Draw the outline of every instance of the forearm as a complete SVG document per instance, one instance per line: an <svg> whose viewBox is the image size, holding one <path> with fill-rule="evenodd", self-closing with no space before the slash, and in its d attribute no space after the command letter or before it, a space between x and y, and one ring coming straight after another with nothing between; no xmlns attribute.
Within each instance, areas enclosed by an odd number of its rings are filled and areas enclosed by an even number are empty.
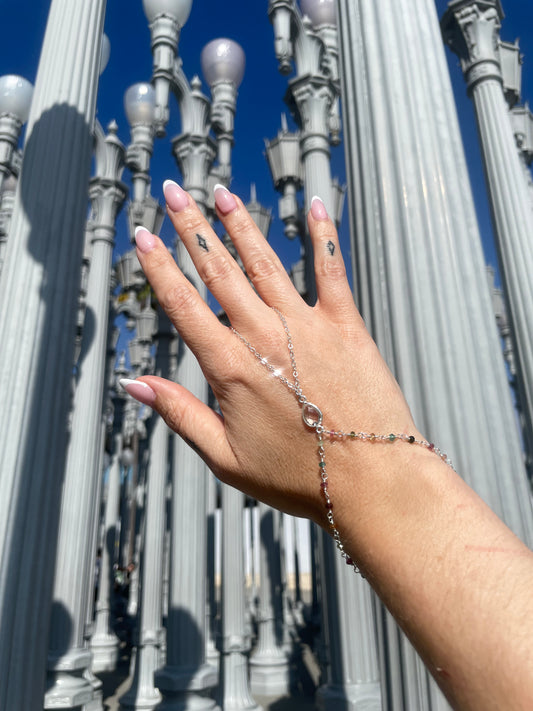
<svg viewBox="0 0 533 711"><path fill-rule="evenodd" d="M533 631L533 555L451 469L428 452L400 445L387 447L366 443L365 468L358 468L357 477L342 473L342 457L337 458L341 470L332 476L331 489L337 524L349 551L387 607L410 638L449 699L458 709L530 709L533 696L533 661L530 642Z"/></svg>

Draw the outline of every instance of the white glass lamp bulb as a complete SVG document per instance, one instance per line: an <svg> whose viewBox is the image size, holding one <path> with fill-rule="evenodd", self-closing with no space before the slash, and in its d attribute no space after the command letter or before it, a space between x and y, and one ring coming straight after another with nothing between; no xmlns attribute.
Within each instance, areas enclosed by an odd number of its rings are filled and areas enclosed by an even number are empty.
<svg viewBox="0 0 533 711"><path fill-rule="evenodd" d="M138 83L131 86L126 92L124 98L124 106L126 115L130 125L141 124L151 125L155 117L155 92L152 86L148 83Z"/></svg>
<svg viewBox="0 0 533 711"><path fill-rule="evenodd" d="M315 27L322 25L337 25L336 0L300 0L301 10L303 14L308 16Z"/></svg>
<svg viewBox="0 0 533 711"><path fill-rule="evenodd" d="M110 41L106 34L103 34L102 39L100 59L99 74L101 75L104 71L108 63L110 56Z"/></svg>
<svg viewBox="0 0 533 711"><path fill-rule="evenodd" d="M150 23L154 21L158 15L164 14L173 17L181 28L185 25L190 14L192 5L192 0L143 0L143 7L146 17Z"/></svg>
<svg viewBox="0 0 533 711"><path fill-rule="evenodd" d="M31 105L33 93L33 87L31 83L24 78L16 75L5 75L0 77L0 114L5 113L15 115L23 124L27 121Z"/></svg>
<svg viewBox="0 0 533 711"><path fill-rule="evenodd" d="M210 41L203 49L201 55L201 61L202 71L207 83L211 86L219 81L227 81L232 82L237 88L242 81L245 67L245 55L240 45L232 40L225 38L220 38Z"/></svg>

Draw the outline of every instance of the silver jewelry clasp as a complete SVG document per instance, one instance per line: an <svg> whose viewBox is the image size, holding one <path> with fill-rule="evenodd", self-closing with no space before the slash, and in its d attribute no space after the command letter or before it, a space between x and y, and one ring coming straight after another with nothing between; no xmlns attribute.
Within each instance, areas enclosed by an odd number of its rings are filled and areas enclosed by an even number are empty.
<svg viewBox="0 0 533 711"><path fill-rule="evenodd" d="M315 429L322 425L323 415L321 411L317 406L310 402L306 402L302 408L302 419L305 425L310 428Z"/></svg>

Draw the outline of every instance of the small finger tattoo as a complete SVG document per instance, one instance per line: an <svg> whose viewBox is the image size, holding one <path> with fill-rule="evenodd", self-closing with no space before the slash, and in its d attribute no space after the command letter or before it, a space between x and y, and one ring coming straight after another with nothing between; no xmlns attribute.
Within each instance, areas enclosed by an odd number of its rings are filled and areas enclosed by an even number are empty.
<svg viewBox="0 0 533 711"><path fill-rule="evenodd" d="M197 241L200 248L207 252L209 252L209 248L208 244L206 240L202 235L198 234L196 234Z"/></svg>
<svg viewBox="0 0 533 711"><path fill-rule="evenodd" d="M331 256L333 256L336 248L335 244L330 240L326 245L329 252Z"/></svg>

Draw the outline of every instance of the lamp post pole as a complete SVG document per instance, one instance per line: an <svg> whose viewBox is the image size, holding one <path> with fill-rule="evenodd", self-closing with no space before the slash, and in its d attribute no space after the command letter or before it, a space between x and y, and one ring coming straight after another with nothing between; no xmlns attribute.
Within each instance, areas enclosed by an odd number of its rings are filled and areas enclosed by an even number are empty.
<svg viewBox="0 0 533 711"><path fill-rule="evenodd" d="M101 429L106 370L111 264L116 217L127 194L127 188L120 180L124 165L124 149L117 137L117 124L111 123L107 138L98 123L95 130L96 176L91 180L89 192L93 212L92 247L87 287L84 331L78 363L79 374L75 387L71 426L62 492L49 646L47 689L44 708L78 708L92 688L83 675L90 664L90 651L84 643L86 612L92 588L92 536L100 477Z"/></svg>
<svg viewBox="0 0 533 711"><path fill-rule="evenodd" d="M150 421L150 456L148 464L144 532L140 569L141 583L138 635L134 672L129 689L120 699L121 709L153 709L161 702L161 695L154 684L154 673L161 663L164 634L162 626L162 597L166 501L165 495L169 463L169 443L170 433L165 421L154 412ZM170 370L170 352L173 335L170 322L160 308L158 315L158 329L156 334L157 348L155 374L161 377L168 377Z"/></svg>
<svg viewBox="0 0 533 711"><path fill-rule="evenodd" d="M339 85L335 2L315 2L308 0L302 3L303 18L293 0L270 0L269 13L274 29L276 54L282 73L290 73L294 58L297 76L289 82L290 102L296 109L300 125L300 153L302 162L306 212L310 207L312 196L317 195L323 200L330 215L335 216L337 209L330 168L330 144L338 142L339 125L338 108ZM364 582L353 575L335 549L332 539L321 531L322 585L325 604L323 638L328 648L330 663L327 670L326 682L317 692L317 706L324 711L342 706L350 709L365 708L379 709L381 704L376 641L373 632L374 611L371 598ZM316 300L312 248L306 232L304 251L307 297L312 304ZM277 139L282 146L290 137L284 131ZM296 170L292 169L293 183L297 184Z"/></svg>
<svg viewBox="0 0 533 711"><path fill-rule="evenodd" d="M3 459L0 477L0 559L0 708L34 711L42 709L46 660L61 485L67 450L67 431L76 316L97 86L105 0L52 0L28 125L23 162L0 287L0 357L3 364L0 381L3 406L0 413L0 440Z"/></svg>
<svg viewBox="0 0 533 711"><path fill-rule="evenodd" d="M179 104L181 116L181 134L173 140L173 149L183 177L182 183L206 215L214 214L208 181L215 182L213 164L218 149L218 170L223 181L229 181L230 160L236 92L244 67L244 57L239 46L228 40L214 41L202 56L203 71L212 87L211 117L209 101L201 92L199 79L195 78L189 84L176 53L180 32L188 17L191 7L191 0L162 3L158 0L144 0L143 4L150 26L154 62L153 81L155 96L154 130L157 136L164 136L169 116L168 103L170 92L175 94ZM206 465L176 436L174 440L174 451L171 526L169 600L165 666L156 672L155 682L164 697L160 708L177 709L213 709L217 705L204 694L216 684L216 671L205 662L206 597L205 592L207 518ZM180 342L178 357L178 373L181 382L206 403L208 395L207 383L192 353ZM179 240L175 246L180 267L198 287L201 294L207 296L188 254ZM189 581L185 587L182 583L184 577Z"/></svg>
<svg viewBox="0 0 533 711"><path fill-rule="evenodd" d="M318 3L314 0L305 0L302 4L303 17L294 0L270 0L268 12L275 32L275 51L281 73L286 74L291 73L293 62L296 69L296 77L290 80L286 101L296 115L300 128L300 154L303 167L305 201L304 206L306 214L310 207L312 198L315 194L322 199L330 215L335 215L335 197L332 187L330 163L330 144L339 144L339 129L338 100L340 93L338 72L335 7L333 2ZM307 297L310 303L315 303L316 293L311 242L305 229L303 237Z"/></svg>
<svg viewBox="0 0 533 711"><path fill-rule="evenodd" d="M107 494L104 519L104 539L102 549L100 575L96 604L94 630L90 643L92 655L92 668L93 672L112 671L116 668L119 645L119 640L112 627L111 610L111 597L113 593L114 571L114 563L116 559L117 527L119 518L121 465L123 454L123 423L126 395L117 383L119 379L128 375L123 363L119 363L114 376L120 391L114 392L113 405L113 428L110 466L108 471Z"/></svg>
<svg viewBox="0 0 533 711"><path fill-rule="evenodd" d="M443 33L448 46L460 57L469 95L474 103L504 289L508 306L508 313L515 353L517 390L524 427L524 438L530 461L533 456L533 279L533 243L531 236L533 225L531 202L506 105L502 72L502 47L498 36L503 14L500 0L452 0L442 20Z"/></svg>

